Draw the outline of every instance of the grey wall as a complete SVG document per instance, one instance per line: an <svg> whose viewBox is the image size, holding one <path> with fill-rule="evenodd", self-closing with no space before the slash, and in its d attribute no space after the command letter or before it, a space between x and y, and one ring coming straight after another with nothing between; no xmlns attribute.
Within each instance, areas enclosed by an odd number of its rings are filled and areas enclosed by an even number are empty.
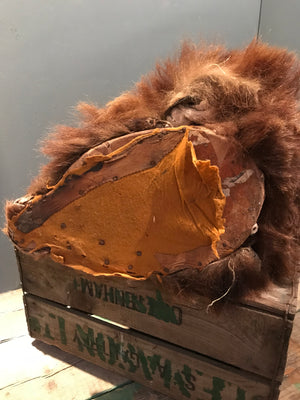
<svg viewBox="0 0 300 400"><path fill-rule="evenodd" d="M3 209L5 199L13 199L24 195L32 177L36 175L43 160L37 151L39 141L55 123L72 123L72 107L80 100L92 101L102 105L138 81L141 75L151 69L159 58L171 53L183 38L191 38L196 41L202 38L212 41L221 41L231 47L244 45L256 35L258 27L260 0L79 0L0 0L0 118L1 122L0 141L0 204ZM0 233L0 292L18 287L19 281L12 245L4 235ZM0 225L4 226L4 216L1 212Z"/></svg>
<svg viewBox="0 0 300 400"><path fill-rule="evenodd" d="M259 33L261 38L265 41L276 46L284 47L297 52L299 55L300 51L300 0L262 0L261 16L261 20Z"/></svg>

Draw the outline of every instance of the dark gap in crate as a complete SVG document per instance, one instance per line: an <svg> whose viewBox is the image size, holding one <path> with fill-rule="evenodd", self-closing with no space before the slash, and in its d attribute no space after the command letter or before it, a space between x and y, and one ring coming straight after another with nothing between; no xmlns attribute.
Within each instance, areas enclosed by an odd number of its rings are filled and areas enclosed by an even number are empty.
<svg viewBox="0 0 300 400"><path fill-rule="evenodd" d="M103 317L93 314L87 314L91 317L97 320L99 320L105 322L114 326L117 326L123 329L128 329L126 330L132 329L128 326L126 326L122 324L118 323ZM73 308L71 307L70 307L71 309Z"/></svg>

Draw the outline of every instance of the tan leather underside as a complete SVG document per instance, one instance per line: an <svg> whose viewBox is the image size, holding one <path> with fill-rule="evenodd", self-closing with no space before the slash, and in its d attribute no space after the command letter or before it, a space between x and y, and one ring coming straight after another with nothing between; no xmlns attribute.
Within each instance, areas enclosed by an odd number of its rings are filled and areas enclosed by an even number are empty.
<svg viewBox="0 0 300 400"><path fill-rule="evenodd" d="M223 213L225 205L225 197L222 191L218 167L210 165L210 161L197 160L193 146L188 140L187 132L178 145L154 167L126 176L119 180L105 183L95 188L52 215L39 227L25 234L17 230L14 234L17 241L22 243L23 248L30 248L34 251L48 246L51 250L50 254L55 261L96 274L119 274L139 278L145 278L155 272L165 274L169 272L160 264L158 255L182 253L203 246L210 246L216 255L216 245L224 231ZM116 150L121 155L125 146Z"/></svg>

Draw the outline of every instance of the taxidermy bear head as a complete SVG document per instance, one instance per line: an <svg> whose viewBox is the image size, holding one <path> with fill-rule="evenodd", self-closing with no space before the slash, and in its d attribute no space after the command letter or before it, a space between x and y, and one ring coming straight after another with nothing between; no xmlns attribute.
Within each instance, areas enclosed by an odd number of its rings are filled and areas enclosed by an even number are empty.
<svg viewBox="0 0 300 400"><path fill-rule="evenodd" d="M76 162L88 152L111 139L157 128L170 130L183 126L201 127L202 131L211 132L235 148L236 156L250 159L263 174L265 197L253 234L231 252L207 264L192 268L186 265L165 279L190 292L196 291L212 297L221 296L225 293L232 297L238 297L250 291L262 289L271 281L280 282L294 278L298 254L297 231L299 224L299 113L297 104L300 85L300 65L295 54L254 41L243 50L228 50L220 46L194 45L186 42L175 57L157 65L155 70L141 79L132 90L121 95L102 108L82 102L78 105L81 121L78 127L60 126L45 140L42 150L50 159L30 186L26 197L7 204L6 208L8 224L7 231L14 243L22 249L22 243L16 239L17 219L36 202L50 197L51 191L63 179L65 183L69 171ZM34 248L29 248L23 250L34 252ZM119 218L114 214L110 218Z"/></svg>

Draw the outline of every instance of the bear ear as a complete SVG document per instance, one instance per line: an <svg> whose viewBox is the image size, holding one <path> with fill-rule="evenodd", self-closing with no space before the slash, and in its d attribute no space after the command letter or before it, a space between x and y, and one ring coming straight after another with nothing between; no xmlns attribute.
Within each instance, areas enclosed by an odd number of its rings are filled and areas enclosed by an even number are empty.
<svg viewBox="0 0 300 400"><path fill-rule="evenodd" d="M265 89L270 91L279 89L283 93L288 90L289 95L294 96L298 94L300 89L300 63L295 53L289 52L285 49L276 47L272 47L259 41L253 40L248 47L243 50L232 51L230 59L230 62L235 73L248 78L258 80Z"/></svg>

